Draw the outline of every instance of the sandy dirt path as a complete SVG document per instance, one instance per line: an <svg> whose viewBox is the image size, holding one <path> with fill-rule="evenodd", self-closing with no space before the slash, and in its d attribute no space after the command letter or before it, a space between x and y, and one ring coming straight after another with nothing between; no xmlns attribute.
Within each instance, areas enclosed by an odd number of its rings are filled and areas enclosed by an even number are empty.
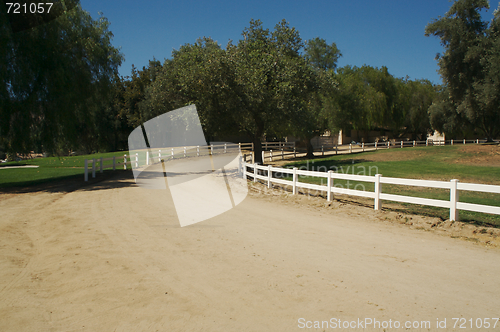
<svg viewBox="0 0 500 332"><path fill-rule="evenodd" d="M314 321L355 320L369 318L383 322L430 321L431 328L411 328L410 331L436 331L453 330L453 317L471 319L500 317L500 250L417 230L401 225L381 222L378 214L355 206L333 210L320 209L306 204L287 204L254 193L233 210L204 222L183 228L179 227L169 191L147 190L136 187L130 178L122 176L68 192L60 191L0 195L0 331L272 331L333 330L332 325L318 329L299 328L303 325L314 326ZM447 318L447 329L436 329L436 321ZM365 331L381 329L363 325Z"/></svg>

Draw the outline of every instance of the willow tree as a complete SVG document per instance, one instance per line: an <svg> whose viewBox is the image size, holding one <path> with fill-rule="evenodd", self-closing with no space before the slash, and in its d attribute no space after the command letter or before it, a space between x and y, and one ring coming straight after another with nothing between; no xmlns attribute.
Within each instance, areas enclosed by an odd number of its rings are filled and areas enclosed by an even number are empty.
<svg viewBox="0 0 500 332"><path fill-rule="evenodd" d="M108 29L110 24L103 15L96 21L73 0L69 8L64 6L65 1L61 1L62 11L60 16L46 23L26 29L13 29L4 10L0 11L0 101L0 143L10 152L26 152L34 149L52 152L83 147L92 148L98 133L96 125L112 94L113 84L123 58L119 51L111 45L112 34Z"/></svg>

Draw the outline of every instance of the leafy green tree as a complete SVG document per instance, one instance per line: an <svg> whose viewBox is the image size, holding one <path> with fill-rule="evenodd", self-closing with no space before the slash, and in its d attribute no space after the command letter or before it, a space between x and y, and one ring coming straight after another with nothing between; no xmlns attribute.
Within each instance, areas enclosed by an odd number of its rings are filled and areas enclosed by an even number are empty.
<svg viewBox="0 0 500 332"><path fill-rule="evenodd" d="M234 119L240 131L252 137L257 162L261 162L261 139L264 134L270 132L280 135L285 135L293 130L294 119L298 119L305 110L310 92L315 90L315 73L298 51L304 46L296 28L290 28L285 20L277 24L273 32L263 28L261 22L252 20L249 27L243 31L244 39L239 41L237 45L229 44L227 48L228 57L235 66L235 78L238 101L238 108Z"/></svg>
<svg viewBox="0 0 500 332"><path fill-rule="evenodd" d="M398 116L395 112L395 108L397 92L397 88L395 80L393 76L389 74L386 66L380 69L371 67L366 65L362 67L354 67L346 66L338 69L336 77L339 83L339 92L336 98L337 108L334 108L333 115L335 126L338 129L348 130L353 129L366 132L378 128L384 128L391 129L397 127L398 123Z"/></svg>
<svg viewBox="0 0 500 332"><path fill-rule="evenodd" d="M336 70L338 60L342 55L340 51L337 47L335 43L328 45L326 40L316 37L316 38L306 41L304 56L309 63L315 67L319 69L326 70L331 69Z"/></svg>
<svg viewBox="0 0 500 332"><path fill-rule="evenodd" d="M335 79L335 71L339 57L342 56L335 43L328 45L325 40L318 37L305 42L303 57L306 61L314 70L313 82L314 86L306 98L307 104L303 111L295 118L294 135L304 140L307 150L306 157L313 158L313 147L311 143L311 139L316 136L323 134L325 131L335 127L335 124L332 122L334 111L337 105L334 101L336 97L338 85Z"/></svg>
<svg viewBox="0 0 500 332"><path fill-rule="evenodd" d="M447 87L444 87L437 91L435 99L429 108L429 120L433 129L450 136L455 137L465 137L468 133L472 133L474 130L474 126L465 116L465 114L457 112L455 106L450 97L449 91L447 91Z"/></svg>
<svg viewBox="0 0 500 332"><path fill-rule="evenodd" d="M93 146L98 133L96 125L100 120L102 109L106 107L112 95L112 91L118 68L124 57L111 44L112 34L108 29L110 24L105 17L95 20L77 4L73 9L65 11L63 15L45 24L15 33L10 28L7 16L2 4L0 15L0 119L0 140L9 152L26 152L33 149L51 152Z"/></svg>
<svg viewBox="0 0 500 332"><path fill-rule="evenodd" d="M419 140L425 140L428 133L432 133L432 128L429 116L429 108L436 99L437 89L429 80L410 80L406 78L396 80L397 88L397 95L393 113L395 120L394 134L399 135L410 134Z"/></svg>
<svg viewBox="0 0 500 332"><path fill-rule="evenodd" d="M450 97L449 100L458 115L452 117L453 121L458 120L465 120L471 123L474 128L480 129L489 140L500 134L500 101L498 97L498 42L499 36L498 32L499 18L497 11L491 25L481 20L481 10L490 8L487 0L459 0L454 2L450 9L445 15L428 24L425 31L427 36L433 35L439 37L446 51L437 57L441 75L446 85Z"/></svg>
<svg viewBox="0 0 500 332"><path fill-rule="evenodd" d="M154 59L149 61L149 66L139 70L132 64L131 76L126 78L123 82L123 87L122 104L120 108L120 116L127 119L128 124L133 128L138 126L152 117L148 109L141 107L141 103L145 100L147 88L155 81L162 67L160 62Z"/></svg>
<svg viewBox="0 0 500 332"><path fill-rule="evenodd" d="M477 47L483 55L480 61L483 71L483 77L475 81L473 85L473 90L478 101L478 107L471 110L476 112L466 113L469 119L476 119L476 124L485 134L489 140L500 137L500 4L499 8L495 11L493 20L492 20L482 44Z"/></svg>
<svg viewBox="0 0 500 332"><path fill-rule="evenodd" d="M261 140L264 135L271 135L283 136L296 130L297 121L306 109L310 92L314 90L316 73L298 51L304 46L297 30L288 26L284 20L278 23L272 32L262 27L262 22L252 20L249 27L244 29L243 38L236 44L230 41L224 50L210 38L199 39L195 44L187 44L173 52L173 59L166 62L157 79L147 90L147 97L143 104L154 115L191 103L196 103L201 122L208 136L223 136L229 134L244 134L251 138L254 144L256 161L261 163Z"/></svg>
<svg viewBox="0 0 500 332"><path fill-rule="evenodd" d="M237 110L237 100L235 96L234 69L227 59L226 52L213 40L205 37L197 40L195 44L185 44L178 50L174 50L172 60L167 60L158 74L157 78L146 91L146 98L142 104L143 113L147 115L146 120L152 117L189 104L196 104L202 125L209 141L215 136L220 137L237 132L233 116L230 111Z"/></svg>

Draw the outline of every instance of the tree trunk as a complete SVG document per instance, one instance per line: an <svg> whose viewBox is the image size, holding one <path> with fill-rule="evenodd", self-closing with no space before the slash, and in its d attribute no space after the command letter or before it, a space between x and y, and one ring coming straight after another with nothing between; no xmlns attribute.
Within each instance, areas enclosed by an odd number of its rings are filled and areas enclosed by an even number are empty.
<svg viewBox="0 0 500 332"><path fill-rule="evenodd" d="M311 138L307 138L306 141L306 147L307 151L306 158L314 158L313 149L313 147L311 143Z"/></svg>
<svg viewBox="0 0 500 332"><path fill-rule="evenodd" d="M254 162L258 164L263 164L262 155L262 149L261 138L260 134L258 137L257 135L253 137L253 143L254 147L253 151L254 155Z"/></svg>

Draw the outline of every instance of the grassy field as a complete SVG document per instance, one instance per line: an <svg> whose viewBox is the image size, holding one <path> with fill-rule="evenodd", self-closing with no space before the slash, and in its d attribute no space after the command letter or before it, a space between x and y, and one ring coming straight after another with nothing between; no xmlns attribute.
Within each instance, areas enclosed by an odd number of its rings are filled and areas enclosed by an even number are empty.
<svg viewBox="0 0 500 332"><path fill-rule="evenodd" d="M382 150L349 155L339 155L321 159L305 160L289 163L284 167L295 167L317 171L324 171L331 170L335 172L363 175L371 175L380 174L384 176L391 177L448 181L452 179L457 179L462 182L500 185L500 147L493 145L475 145L459 146L420 147L399 149ZM449 190L396 185L383 185L383 192L387 193L418 197L449 200ZM448 209L439 208L391 202L390 205L409 213L425 214L448 219L449 213ZM500 206L500 195L496 194L460 191L460 201L465 202L496 206ZM464 211L460 211L460 220L480 224L485 224L500 227L500 216ZM372 183L341 180L335 180L334 185L345 188L373 191L374 187ZM316 178L300 177L298 181L321 184L325 184L325 179Z"/></svg>
<svg viewBox="0 0 500 332"><path fill-rule="evenodd" d="M83 182L84 168L84 163L85 159L99 158L117 157L117 168L123 168L123 155L129 152L115 152L111 153L106 153L68 157L58 157L38 158L16 162L0 163L0 188L19 187L23 187L30 186L52 181L70 179L81 177ZM2 168L5 166L23 166L26 165L35 165L39 168ZM113 161L104 161L105 166Z"/></svg>
<svg viewBox="0 0 500 332"><path fill-rule="evenodd" d="M390 177L425 179L448 181L454 179L464 182L500 185L500 147L493 145L451 146L423 147L383 150L309 160L302 160L290 163L284 166L319 171L332 170L336 172L363 175L372 175L379 174ZM115 152L99 154L69 157L58 157L40 158L18 162L0 163L0 188L23 187L59 180L83 178L85 159L117 156L117 168L122 168L123 156L126 152ZM449 200L449 190L393 185L383 185L383 192L409 196ZM450 211L446 209L391 202L390 206L406 212L436 216L447 219ZM500 195L460 191L460 202L500 206ZM500 216L463 211L460 211L460 220L474 223L492 225L500 228ZM370 191L374 190L372 183L340 180L335 180L334 185L340 187ZM300 177L298 181L325 184L325 179ZM7 169L2 166L21 166L37 164L38 168L21 168ZM388 202L384 201L386 207Z"/></svg>

